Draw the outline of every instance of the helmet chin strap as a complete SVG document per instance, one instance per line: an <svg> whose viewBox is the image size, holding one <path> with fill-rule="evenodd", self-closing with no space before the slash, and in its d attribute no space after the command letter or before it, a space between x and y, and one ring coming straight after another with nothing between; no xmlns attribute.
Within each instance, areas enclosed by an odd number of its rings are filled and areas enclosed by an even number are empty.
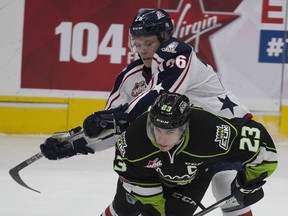
<svg viewBox="0 0 288 216"><path fill-rule="evenodd" d="M175 145L179 145L183 143L184 141L184 137L183 134L179 140Z"/></svg>

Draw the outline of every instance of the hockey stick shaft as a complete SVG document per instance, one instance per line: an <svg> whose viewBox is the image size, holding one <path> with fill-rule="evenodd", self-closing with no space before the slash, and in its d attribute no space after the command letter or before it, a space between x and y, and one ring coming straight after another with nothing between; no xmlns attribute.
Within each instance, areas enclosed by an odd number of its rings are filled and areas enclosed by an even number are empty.
<svg viewBox="0 0 288 216"><path fill-rule="evenodd" d="M220 207L225 204L231 202L235 199L233 195L230 195L216 202L208 207L193 215L194 216L202 216L207 214L217 208Z"/></svg>

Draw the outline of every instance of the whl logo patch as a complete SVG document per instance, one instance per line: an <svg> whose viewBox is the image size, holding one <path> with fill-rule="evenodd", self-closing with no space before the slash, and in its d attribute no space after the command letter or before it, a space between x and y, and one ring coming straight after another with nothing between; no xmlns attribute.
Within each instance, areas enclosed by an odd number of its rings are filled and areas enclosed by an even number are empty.
<svg viewBox="0 0 288 216"><path fill-rule="evenodd" d="M136 82L132 90L131 95L134 97L138 96L139 94L143 92L146 88L146 84L145 81L140 81L142 82L137 83L139 82Z"/></svg>
<svg viewBox="0 0 288 216"><path fill-rule="evenodd" d="M154 168L154 169L158 168L162 166L162 164L161 160L158 159L160 158L157 158L152 161L151 160L147 163L149 164L144 167L148 168Z"/></svg>

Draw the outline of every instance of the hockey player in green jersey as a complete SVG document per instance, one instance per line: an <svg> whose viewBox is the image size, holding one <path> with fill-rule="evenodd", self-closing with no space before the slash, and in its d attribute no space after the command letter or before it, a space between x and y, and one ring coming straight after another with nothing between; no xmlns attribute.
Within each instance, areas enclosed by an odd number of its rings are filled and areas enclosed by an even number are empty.
<svg viewBox="0 0 288 216"><path fill-rule="evenodd" d="M121 136L116 144L116 150L114 162L114 169L119 175L117 190L114 200L101 216L116 215L122 216L135 215L142 215L191 216L195 212L205 193L214 174L212 167L217 162L241 162L243 168L238 173L231 185L231 193L239 203L248 206L260 200L264 195L262 187L266 178L272 174L277 166L277 153L273 141L263 125L252 120L240 118L227 119L217 116L197 107L190 106L189 100L186 96L174 93L163 93L156 100L149 111L143 114L133 122Z"/></svg>

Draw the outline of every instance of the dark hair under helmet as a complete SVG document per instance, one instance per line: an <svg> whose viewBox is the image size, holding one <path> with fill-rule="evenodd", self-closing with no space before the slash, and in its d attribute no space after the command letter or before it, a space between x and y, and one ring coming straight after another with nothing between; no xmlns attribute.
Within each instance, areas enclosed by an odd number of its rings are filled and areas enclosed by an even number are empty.
<svg viewBox="0 0 288 216"><path fill-rule="evenodd" d="M158 96L156 100L150 109L149 118L152 124L157 127L165 129L170 129L177 128L182 126L187 122L188 122L190 115L190 105L188 97L184 95L179 94L175 93L164 93L159 96Z"/></svg>
<svg viewBox="0 0 288 216"><path fill-rule="evenodd" d="M167 32L172 38L173 32L173 25L171 19L166 11L165 11L161 9L146 9L148 10L143 10L137 14L132 23L130 29L130 33L132 37L146 35L158 35L158 37L162 38L162 33Z"/></svg>

